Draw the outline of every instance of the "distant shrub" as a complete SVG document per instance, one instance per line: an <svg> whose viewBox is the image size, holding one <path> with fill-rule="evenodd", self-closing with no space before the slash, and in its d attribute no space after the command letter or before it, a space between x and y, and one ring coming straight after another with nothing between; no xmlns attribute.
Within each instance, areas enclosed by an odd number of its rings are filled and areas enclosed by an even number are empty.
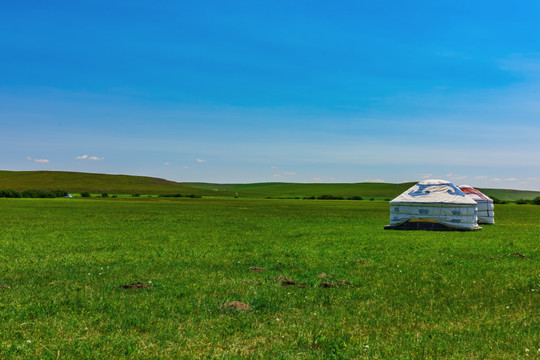
<svg viewBox="0 0 540 360"><path fill-rule="evenodd" d="M164 198L171 197L183 197L183 195L181 194L162 194L164 195L159 195L159 197L166 197Z"/></svg>
<svg viewBox="0 0 540 360"><path fill-rule="evenodd" d="M497 198L493 197L492 198L492 199L495 205L496 204L507 204L507 201L501 200Z"/></svg>
<svg viewBox="0 0 540 360"><path fill-rule="evenodd" d="M68 192L63 190L53 190L50 192L54 194L54 197L64 197L68 195Z"/></svg>
<svg viewBox="0 0 540 360"><path fill-rule="evenodd" d="M374 198L372 197L368 199L370 200L368 201L374 201Z"/></svg>
<svg viewBox="0 0 540 360"><path fill-rule="evenodd" d="M21 197L21 193L18 192L13 190L0 190L0 198L19 198Z"/></svg>
<svg viewBox="0 0 540 360"><path fill-rule="evenodd" d="M132 197L140 197L140 194L136 193L132 194Z"/></svg>
<svg viewBox="0 0 540 360"><path fill-rule="evenodd" d="M309 200L315 200L318 198L315 196L307 196L302 199Z"/></svg>
<svg viewBox="0 0 540 360"><path fill-rule="evenodd" d="M112 195L112 198L117 198L119 196L115 195Z"/></svg>
<svg viewBox="0 0 540 360"><path fill-rule="evenodd" d="M540 205L540 196L532 200L532 203L535 205Z"/></svg>
<svg viewBox="0 0 540 360"><path fill-rule="evenodd" d="M20 193L16 191L10 190L0 190L0 198L52 198L63 197L68 194L66 191L60 190L45 191L41 190L25 190Z"/></svg>
<svg viewBox="0 0 540 360"><path fill-rule="evenodd" d="M26 198L53 198L57 197L54 193L50 191L34 190L26 190L21 193L21 197Z"/></svg>
<svg viewBox="0 0 540 360"><path fill-rule="evenodd" d="M199 198L203 197L200 195L192 194L188 195L176 194L162 194L164 195L159 195L159 197L169 198L171 197L178 198L182 197L189 198Z"/></svg>
<svg viewBox="0 0 540 360"><path fill-rule="evenodd" d="M518 201L517 199L515 203L518 204L522 205L523 204L527 204L528 202L528 201L523 199L519 199Z"/></svg>
<svg viewBox="0 0 540 360"><path fill-rule="evenodd" d="M21 193L21 197L26 198L39 198L39 195L37 190L26 190Z"/></svg>
<svg viewBox="0 0 540 360"><path fill-rule="evenodd" d="M92 197L91 196L89 192L88 192L81 192L81 197L86 198Z"/></svg>
<svg viewBox="0 0 540 360"><path fill-rule="evenodd" d="M352 196L347 199L349 200L362 200L364 199L360 196Z"/></svg>
<svg viewBox="0 0 540 360"><path fill-rule="evenodd" d="M102 193L101 196L103 198L107 198L110 196L106 193Z"/></svg>
<svg viewBox="0 0 540 360"><path fill-rule="evenodd" d="M325 194L326 195L321 195L316 198L319 200L344 200L344 197L342 196L331 195Z"/></svg>

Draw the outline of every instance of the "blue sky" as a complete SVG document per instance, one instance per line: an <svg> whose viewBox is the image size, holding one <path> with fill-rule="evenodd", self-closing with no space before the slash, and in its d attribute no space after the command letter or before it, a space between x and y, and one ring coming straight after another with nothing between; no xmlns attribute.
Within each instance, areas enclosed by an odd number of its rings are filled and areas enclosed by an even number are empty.
<svg viewBox="0 0 540 360"><path fill-rule="evenodd" d="M449 2L419 1L220 1L179 2L107 1L22 1L3 4L0 14L0 170L60 170L157 176L177 181L240 182L284 181L309 182L417 181L426 178L441 178L475 186L540 190L540 2L460 1Z"/></svg>

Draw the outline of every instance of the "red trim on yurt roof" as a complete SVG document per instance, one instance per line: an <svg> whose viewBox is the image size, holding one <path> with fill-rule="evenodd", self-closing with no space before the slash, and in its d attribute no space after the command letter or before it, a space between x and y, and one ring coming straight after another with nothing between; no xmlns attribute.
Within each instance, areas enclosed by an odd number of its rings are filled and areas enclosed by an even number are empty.
<svg viewBox="0 0 540 360"><path fill-rule="evenodd" d="M474 194L478 196L482 199L488 201L489 201L489 198L478 190L473 188L465 187L460 189L467 194Z"/></svg>

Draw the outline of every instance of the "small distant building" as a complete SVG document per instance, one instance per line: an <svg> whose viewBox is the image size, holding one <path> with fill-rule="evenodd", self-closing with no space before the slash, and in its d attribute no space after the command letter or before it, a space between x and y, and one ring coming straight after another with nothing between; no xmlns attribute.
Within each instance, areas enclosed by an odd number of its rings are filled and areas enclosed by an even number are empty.
<svg viewBox="0 0 540 360"><path fill-rule="evenodd" d="M462 185L458 187L471 198L476 201L478 205L477 207L478 213L477 212L478 219L478 223L485 224L494 224L494 204L493 200L486 195L471 186L467 185Z"/></svg>
<svg viewBox="0 0 540 360"><path fill-rule="evenodd" d="M477 222L477 202L470 197L449 181L432 179L419 182L415 185L394 199L390 201L390 223L384 229L423 230L476 230L481 229Z"/></svg>

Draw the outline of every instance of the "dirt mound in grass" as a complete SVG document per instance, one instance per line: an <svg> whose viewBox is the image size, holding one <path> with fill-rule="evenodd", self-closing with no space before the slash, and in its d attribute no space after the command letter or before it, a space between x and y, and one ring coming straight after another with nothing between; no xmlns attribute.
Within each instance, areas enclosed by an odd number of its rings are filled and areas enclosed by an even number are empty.
<svg viewBox="0 0 540 360"><path fill-rule="evenodd" d="M364 259L357 259L354 261L358 264L364 265L366 264L370 264L371 262L370 260Z"/></svg>
<svg viewBox="0 0 540 360"><path fill-rule="evenodd" d="M233 301L222 305L221 308L224 309L230 309L238 311L245 311L250 309L251 308L249 304L238 301Z"/></svg>
<svg viewBox="0 0 540 360"><path fill-rule="evenodd" d="M335 275L331 274L322 273L315 276L318 278L327 278L332 277Z"/></svg>
<svg viewBox="0 0 540 360"><path fill-rule="evenodd" d="M336 287L336 284L332 282L321 282L319 285L319 287L326 288L331 288Z"/></svg>
<svg viewBox="0 0 540 360"><path fill-rule="evenodd" d="M281 286L296 286L296 282L294 280L290 279L287 279L281 282Z"/></svg>
<svg viewBox="0 0 540 360"><path fill-rule="evenodd" d="M254 267L250 267L250 270L253 271L258 272L267 271L267 268L255 266Z"/></svg>
<svg viewBox="0 0 540 360"><path fill-rule="evenodd" d="M308 283L304 282L296 282L290 278L281 282L281 286L285 287L288 286L293 286L303 288L311 286Z"/></svg>
<svg viewBox="0 0 540 360"><path fill-rule="evenodd" d="M152 286L152 285L148 283L138 282L137 283L127 284L121 285L122 288L127 289L134 289L151 288Z"/></svg>
<svg viewBox="0 0 540 360"><path fill-rule="evenodd" d="M510 255L515 257L522 258L527 258L527 256L523 254L518 252L513 252L515 253L511 253Z"/></svg>

